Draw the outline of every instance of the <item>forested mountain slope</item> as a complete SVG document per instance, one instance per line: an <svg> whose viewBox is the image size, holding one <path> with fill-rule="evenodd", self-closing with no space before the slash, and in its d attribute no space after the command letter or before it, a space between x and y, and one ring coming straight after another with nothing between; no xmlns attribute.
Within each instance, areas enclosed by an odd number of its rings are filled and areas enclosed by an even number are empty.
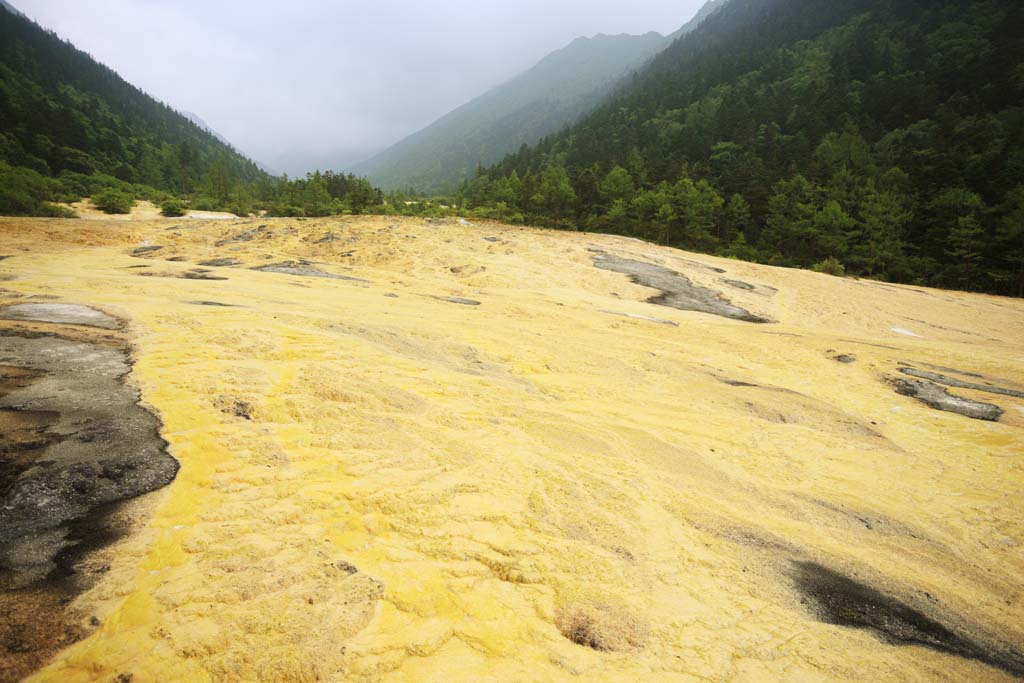
<svg viewBox="0 0 1024 683"><path fill-rule="evenodd" d="M45 177L62 177L66 186L90 184L81 177L111 176L127 183L133 183L180 194L191 192L212 172L231 182L256 180L264 173L251 161L162 102L158 102L85 53L24 17L0 6L0 168L6 179L4 212L18 211L15 185L26 188L25 202L35 189L33 174L11 168L29 169Z"/></svg>
<svg viewBox="0 0 1024 683"><path fill-rule="evenodd" d="M578 38L567 46L550 54L529 70L462 106L371 159L355 166L355 170L386 189L413 189L430 194L449 191L471 176L479 166L497 163L505 155L562 129L597 107L626 78L675 39L690 32L728 0L710 0L693 19L668 37L652 32L642 35L598 35L591 38Z"/></svg>
<svg viewBox="0 0 1024 683"><path fill-rule="evenodd" d="M469 205L508 218L631 234L680 246L780 264L850 272L895 280L1020 295L1024 283L1024 8L1008 0L909 1L861 0L833 4L805 0L732 0L695 30L659 54L623 92L570 129L512 155L468 184L463 191Z"/></svg>
<svg viewBox="0 0 1024 683"><path fill-rule="evenodd" d="M5 9L14 14L19 16L23 16L21 12L14 7L5 0L0 0L0 9Z"/></svg>

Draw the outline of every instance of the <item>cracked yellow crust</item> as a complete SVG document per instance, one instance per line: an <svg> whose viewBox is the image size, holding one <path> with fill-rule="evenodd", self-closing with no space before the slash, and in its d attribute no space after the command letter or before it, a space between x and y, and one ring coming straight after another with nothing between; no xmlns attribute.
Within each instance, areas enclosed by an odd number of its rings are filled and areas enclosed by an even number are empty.
<svg viewBox="0 0 1024 683"><path fill-rule="evenodd" d="M3 303L43 295L95 306L129 319L137 353L132 380L165 424L164 436L183 467L136 535L115 547L110 572L76 605L102 622L91 636L59 653L32 681L108 681L129 672L133 681L847 681L1012 680L998 669L924 648L892 646L863 631L820 623L800 600L789 572L795 558L820 562L919 607L926 592L946 625L1024 650L1024 516L1021 511L1024 401L953 390L1004 407L1002 422L988 423L936 411L894 392L884 380L904 360L962 369L1024 385L1024 304L1015 300L851 280L688 254L618 237L378 217L313 220L83 222L0 219ZM756 325L643 303L656 292L593 266L591 248L668 267L778 324ZM249 267L297 258L368 283L253 271ZM244 266L214 269L223 282L174 277L218 256L240 259ZM214 242L265 223L260 237L215 248ZM146 243L164 248L133 259L130 250ZM454 305L443 296L479 300L480 306ZM730 288L723 277L750 283L754 290ZM856 363L838 364L835 353L855 353ZM678 328L615 313L671 320ZM329 230L340 239L316 243Z"/></svg>

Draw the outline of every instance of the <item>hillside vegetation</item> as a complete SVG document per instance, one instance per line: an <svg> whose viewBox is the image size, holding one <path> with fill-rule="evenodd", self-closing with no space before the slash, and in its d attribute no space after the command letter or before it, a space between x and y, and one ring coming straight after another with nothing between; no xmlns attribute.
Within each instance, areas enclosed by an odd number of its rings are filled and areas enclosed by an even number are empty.
<svg viewBox="0 0 1024 683"><path fill-rule="evenodd" d="M507 154L563 129L604 102L617 89L628 83L631 76L676 39L691 32L724 4L726 0L709 0L691 20L666 38L655 32L639 35L598 35L591 38L580 37L567 46L550 54L529 70L460 107L369 160L356 165L355 169L386 189L431 194L451 192L480 168L498 162Z"/></svg>
<svg viewBox="0 0 1024 683"><path fill-rule="evenodd" d="M668 44L665 37L654 32L643 35L599 35L592 38L580 38L546 57L530 70L462 106L371 159L353 167L386 189L413 190L430 194L448 192L473 175L478 166L494 164L522 145L535 143L548 134L558 131L598 105L617 82Z"/></svg>
<svg viewBox="0 0 1024 683"><path fill-rule="evenodd" d="M892 2L877 0L825 3L808 0L733 0L659 55L622 93L573 127L482 171L462 189L464 200L480 214L514 220L635 235L673 245L783 265L810 267L900 281L1020 295L1024 292L1024 31L1024 9L1016 2L996 0Z"/></svg>
<svg viewBox="0 0 1024 683"><path fill-rule="evenodd" d="M186 198L193 209L220 209L242 214L261 209L280 215L326 215L345 212L358 213L382 206L383 196L364 179L348 174L315 172L296 180L272 177L216 135L165 104L155 100L82 51L5 6L0 6L0 215L70 215L67 209L55 203L72 203L84 197L101 196L113 212L123 213L136 198L164 202L173 197Z"/></svg>
<svg viewBox="0 0 1024 683"><path fill-rule="evenodd" d="M21 197L10 181L11 166L29 170L41 177L59 178L61 190L87 196L97 186L118 184L139 185L180 194L194 192L215 165L224 173L251 182L263 173L251 162L165 104L156 101L83 52L25 18L0 7L0 159L3 182L1 212L10 214L13 209L30 209L33 196ZM21 175L35 180L37 175Z"/></svg>

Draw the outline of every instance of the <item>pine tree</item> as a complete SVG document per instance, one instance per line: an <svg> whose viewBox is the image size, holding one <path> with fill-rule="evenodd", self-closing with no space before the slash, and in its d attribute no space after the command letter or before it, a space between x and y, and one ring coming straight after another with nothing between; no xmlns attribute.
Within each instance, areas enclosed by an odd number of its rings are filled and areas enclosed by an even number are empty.
<svg viewBox="0 0 1024 683"><path fill-rule="evenodd" d="M750 206L741 194L733 194L724 208L723 216L720 222L720 228L717 235L720 244L731 244L738 235L742 234L751 223Z"/></svg>
<svg viewBox="0 0 1024 683"><path fill-rule="evenodd" d="M1003 267L997 271L997 278L1007 284L1007 292L1018 297L1024 297L1024 183L1013 189L1008 195L1004 205L1006 213L997 230L996 237L996 245Z"/></svg>

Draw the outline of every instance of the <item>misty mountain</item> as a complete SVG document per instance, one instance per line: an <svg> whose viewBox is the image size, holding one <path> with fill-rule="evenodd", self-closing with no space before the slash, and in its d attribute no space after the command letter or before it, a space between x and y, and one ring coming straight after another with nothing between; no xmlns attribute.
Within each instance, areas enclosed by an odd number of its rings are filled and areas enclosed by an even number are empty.
<svg viewBox="0 0 1024 683"><path fill-rule="evenodd" d="M670 42L674 41L679 38L697 29L705 20L724 6L730 0L708 0L691 20L668 36Z"/></svg>
<svg viewBox="0 0 1024 683"><path fill-rule="evenodd" d="M478 166L492 164L524 144L531 144L573 122L602 101L617 82L665 47L669 39L654 32L643 35L598 35L592 38L580 38L543 59L531 69L451 112L424 129L410 136L369 160L356 165L355 169L386 189L404 189L410 187L432 194L449 190L470 176Z"/></svg>
<svg viewBox="0 0 1024 683"><path fill-rule="evenodd" d="M216 163L224 177L254 180L264 175L260 169L218 136L123 80L117 73L17 12L0 9L0 162L53 177L69 172L86 176L104 176L182 194L196 189Z"/></svg>
<svg viewBox="0 0 1024 683"><path fill-rule="evenodd" d="M225 145L234 148L236 147L226 137L221 134L195 113L188 111L180 111L183 115L199 127L212 135ZM253 159L253 162L264 172L271 175L279 175L278 173L258 160Z"/></svg>
<svg viewBox="0 0 1024 683"><path fill-rule="evenodd" d="M405 189L411 187L421 192L434 193L448 191L472 175L478 166L492 164L523 145L530 145L574 122L603 102L616 87L677 38L690 32L729 0L710 0L694 18L668 37L652 32L642 35L598 35L591 38L582 37L547 56L529 70L453 111L424 129L410 136L369 160L356 165L355 169L386 189Z"/></svg>
<svg viewBox="0 0 1024 683"><path fill-rule="evenodd" d="M213 128L194 112L186 111L179 112L200 128L208 132L224 144L227 145L231 145L230 141Z"/></svg>

